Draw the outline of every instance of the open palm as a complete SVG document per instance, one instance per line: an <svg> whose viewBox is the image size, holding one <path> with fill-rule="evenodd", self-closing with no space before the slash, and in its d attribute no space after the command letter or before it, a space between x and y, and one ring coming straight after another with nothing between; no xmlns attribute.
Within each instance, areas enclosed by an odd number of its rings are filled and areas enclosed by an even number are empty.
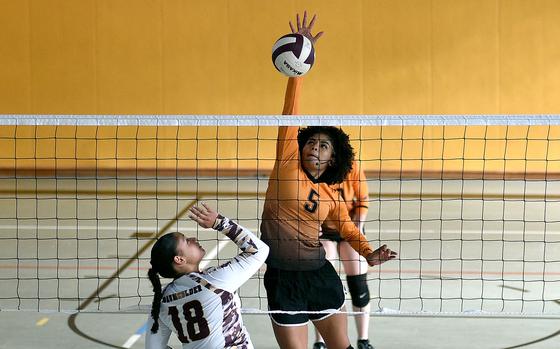
<svg viewBox="0 0 560 349"><path fill-rule="evenodd" d="M292 33L298 33L303 35L307 37L314 45L318 40L322 36L324 32L321 31L314 36L311 31L317 17L315 13L312 18L308 25L307 22L307 13L308 12L304 11L303 21L301 23L299 14L296 14L297 31L294 27L291 21L289 23Z"/></svg>

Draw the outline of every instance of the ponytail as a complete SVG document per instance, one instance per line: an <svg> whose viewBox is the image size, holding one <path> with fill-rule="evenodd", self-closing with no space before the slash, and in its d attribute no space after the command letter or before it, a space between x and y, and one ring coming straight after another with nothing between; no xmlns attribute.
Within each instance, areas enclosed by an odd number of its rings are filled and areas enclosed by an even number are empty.
<svg viewBox="0 0 560 349"><path fill-rule="evenodd" d="M148 271L148 277L151 282L153 287L154 295L151 312L151 315L154 321L154 323L151 329L151 333L157 333L159 326L159 316L161 301L163 296L162 291L161 283L158 275L156 271L151 267Z"/></svg>
<svg viewBox="0 0 560 349"><path fill-rule="evenodd" d="M155 243L151 251L151 258L150 263L152 267L148 271L148 276L153 288L154 295L151 312L151 317L155 320L150 332L157 333L159 326L159 314L163 295L161 282L159 276L166 278L176 278L178 275L173 266L173 259L177 252L177 242L178 238L184 236L179 233L168 233L159 238Z"/></svg>

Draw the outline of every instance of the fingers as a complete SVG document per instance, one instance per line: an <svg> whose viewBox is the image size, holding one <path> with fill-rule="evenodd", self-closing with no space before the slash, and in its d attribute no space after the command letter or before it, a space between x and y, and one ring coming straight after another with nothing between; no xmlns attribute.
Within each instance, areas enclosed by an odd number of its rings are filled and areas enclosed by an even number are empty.
<svg viewBox="0 0 560 349"><path fill-rule="evenodd" d="M312 18L309 24L308 28L311 32L311 30L315 22L316 18L316 13Z"/></svg>
<svg viewBox="0 0 560 349"><path fill-rule="evenodd" d="M201 208L197 206L194 206L190 208L190 212L197 216L198 217L205 216L206 214L206 213L205 209Z"/></svg>
<svg viewBox="0 0 560 349"><path fill-rule="evenodd" d="M315 42L322 36L324 32L320 32L312 39L314 39L314 43Z"/></svg>
<svg viewBox="0 0 560 349"><path fill-rule="evenodd" d="M396 258L397 254L396 252L389 249L388 249L384 244L383 249L381 252L381 259L387 261L385 260L390 260Z"/></svg>
<svg viewBox="0 0 560 349"><path fill-rule="evenodd" d="M204 223L204 221L200 218L193 215L189 215L189 218L201 225L205 224Z"/></svg>
<svg viewBox="0 0 560 349"><path fill-rule="evenodd" d="M215 210L205 203L201 201L200 206L194 206L189 209L190 215L189 213L189 218L195 221L201 226L205 228L211 228L214 224L218 215L218 214Z"/></svg>
<svg viewBox="0 0 560 349"><path fill-rule="evenodd" d="M208 213L209 208L206 204L202 203L203 207L194 206L189 209L190 213L189 217L198 223L204 226L207 223L209 212Z"/></svg>
<svg viewBox="0 0 560 349"><path fill-rule="evenodd" d="M386 246L388 245L382 245L375 251L371 254L367 260L369 265L372 266L378 265L383 263L389 260L395 259L397 255L397 252L393 251Z"/></svg>
<svg viewBox="0 0 560 349"><path fill-rule="evenodd" d="M202 218L197 215L197 214L192 211L192 208L191 210L191 214L188 215L189 218L200 224L202 224L203 220Z"/></svg>
<svg viewBox="0 0 560 349"><path fill-rule="evenodd" d="M384 245L380 247L381 252L387 256L393 256L393 257L397 255L397 252L394 251L388 248L387 245Z"/></svg>
<svg viewBox="0 0 560 349"><path fill-rule="evenodd" d="M190 213L198 217L200 213L199 214L200 210L198 207L194 206L189 209Z"/></svg>
<svg viewBox="0 0 560 349"><path fill-rule="evenodd" d="M308 21L307 11L305 10L303 16L303 20L301 20L298 12L296 15L296 28L290 20L289 23L290 29L292 33L298 33L302 34L308 38L314 43L325 33L321 32L314 36L311 32L317 18L317 16L315 13L309 22Z"/></svg>
<svg viewBox="0 0 560 349"><path fill-rule="evenodd" d="M201 219L201 214L198 209L199 208L193 207L188 211L190 212L189 217L191 219L197 222L197 223L201 223L202 217Z"/></svg>
<svg viewBox="0 0 560 349"><path fill-rule="evenodd" d="M202 202L204 203L201 203L204 208L206 209L207 213L209 213L213 211L211 207L209 207L206 203Z"/></svg>
<svg viewBox="0 0 560 349"><path fill-rule="evenodd" d="M381 259L383 261L391 260L392 259L396 258L396 253L392 252L394 253L388 253L383 255Z"/></svg>

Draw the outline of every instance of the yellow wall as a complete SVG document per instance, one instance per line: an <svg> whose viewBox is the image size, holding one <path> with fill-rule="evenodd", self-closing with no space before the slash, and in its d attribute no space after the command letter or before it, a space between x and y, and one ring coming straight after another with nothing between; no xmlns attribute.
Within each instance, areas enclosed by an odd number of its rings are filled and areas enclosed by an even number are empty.
<svg viewBox="0 0 560 349"><path fill-rule="evenodd" d="M0 114L277 114L281 109L285 81L272 66L270 58L272 42L289 30L287 23L297 11L308 9L318 13L317 29L327 32L317 46L316 64L304 83L302 113L310 114L560 114L560 0L370 0L354 1L332 0L296 1L229 0L0 0ZM417 141L411 140L403 145L403 157L416 159ZM464 162L448 170L478 171L482 165ZM426 138L438 138L439 128L422 130ZM470 147L479 154L485 147L474 139ZM443 145L434 142L430 147L436 154L444 151ZM373 144L372 153L394 148ZM528 164L519 162L511 171L521 172ZM419 167L411 162L404 166L413 172ZM36 151L21 144L18 151ZM382 132L409 133L399 129ZM252 151L238 156L251 158ZM201 152L198 157L203 158L212 154ZM227 150L227 140L219 146ZM8 152L0 158L11 159Z"/></svg>

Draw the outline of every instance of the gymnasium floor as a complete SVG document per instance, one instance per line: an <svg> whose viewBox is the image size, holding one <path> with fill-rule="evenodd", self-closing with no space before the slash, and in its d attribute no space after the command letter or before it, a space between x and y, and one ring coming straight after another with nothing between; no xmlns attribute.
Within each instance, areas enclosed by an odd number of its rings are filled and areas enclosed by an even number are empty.
<svg viewBox="0 0 560 349"><path fill-rule="evenodd" d="M560 209L560 182L413 180L407 181L370 181L371 202L366 229L372 244L386 243L399 252L399 259L369 271L373 316L370 334L376 348L560 348L560 342L560 222L556 216ZM214 265L236 254L235 245L219 239L215 232L198 230L185 214L187 208L198 200L204 201L256 232L263 200L259 193L266 191L266 180L244 179L157 180L153 179L7 179L0 180L0 317L1 348L60 348L143 347L144 313L151 300L151 290L145 277L151 243L155 235L178 230L198 237L207 251L208 265ZM277 348L267 315L246 314L244 318L256 348ZM266 311L266 297L262 285L262 272L240 289L244 309ZM545 313L545 318L495 318L475 316L480 308L486 312ZM47 312L60 307L67 310L79 308L87 311L76 315ZM466 311L463 317L427 317L422 315L435 312L447 315ZM355 329L349 318L349 336L355 343ZM394 316L396 310L416 316ZM19 307L30 311L3 311ZM89 313L100 309L105 313ZM179 349L178 341L171 345Z"/></svg>

